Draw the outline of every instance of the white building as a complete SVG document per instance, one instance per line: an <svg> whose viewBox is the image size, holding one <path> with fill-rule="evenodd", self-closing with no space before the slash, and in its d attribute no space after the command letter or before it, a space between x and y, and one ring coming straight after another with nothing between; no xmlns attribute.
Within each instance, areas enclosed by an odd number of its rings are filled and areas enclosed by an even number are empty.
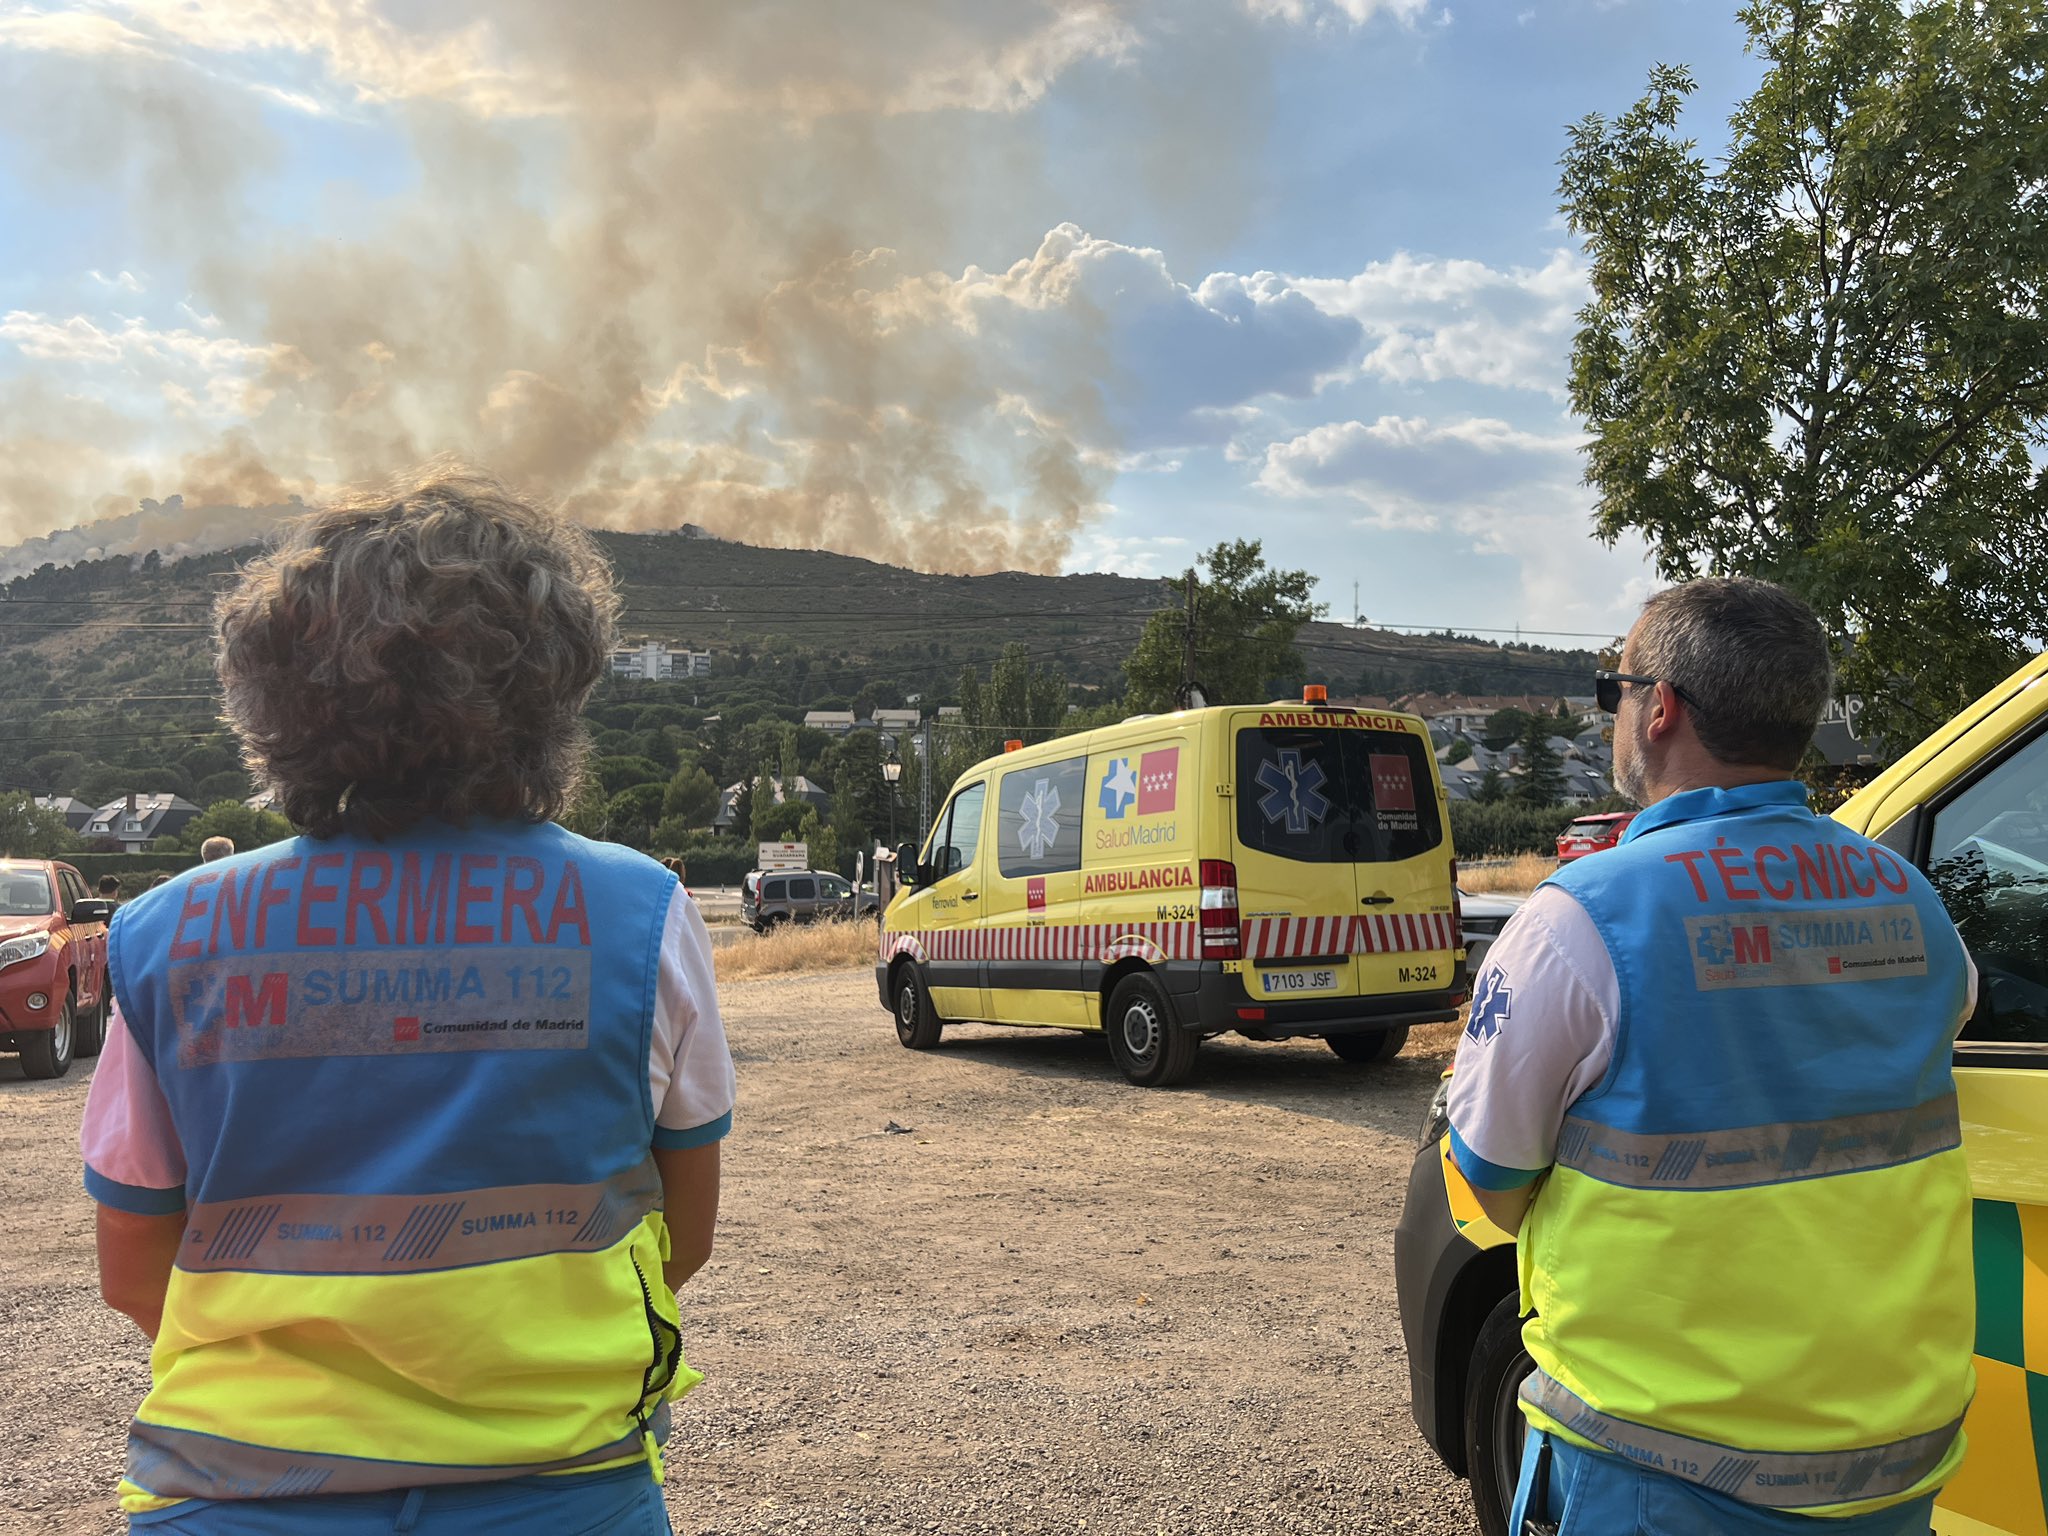
<svg viewBox="0 0 2048 1536"><path fill-rule="evenodd" d="M611 669L613 676L657 680L670 680L709 676L711 671L711 653L674 649L663 642L648 640L630 648L623 648L612 652Z"/></svg>
<svg viewBox="0 0 2048 1536"><path fill-rule="evenodd" d="M894 709L888 708L877 708L872 713L872 722L877 729L886 733L898 734L916 731L921 721L920 711L913 708Z"/></svg>
<svg viewBox="0 0 2048 1536"><path fill-rule="evenodd" d="M803 727L842 736L853 730L856 723L853 711L811 710L804 715L802 722Z"/></svg>

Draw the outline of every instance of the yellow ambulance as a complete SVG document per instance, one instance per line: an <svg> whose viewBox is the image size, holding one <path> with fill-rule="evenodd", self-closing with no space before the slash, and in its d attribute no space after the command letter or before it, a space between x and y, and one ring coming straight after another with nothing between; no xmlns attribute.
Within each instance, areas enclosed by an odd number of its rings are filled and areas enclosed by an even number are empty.
<svg viewBox="0 0 2048 1536"><path fill-rule="evenodd" d="M1232 1031L1259 1040L1319 1036L1345 1061L1383 1061L1400 1049L1410 1025L1454 1019L1466 987L1447 808L1426 726L1414 716L1329 706L1323 689L1310 687L1302 702L1185 710L1009 750L960 777L919 853L898 860L904 885L882 919L877 986L905 1047L930 1049L950 1021L1106 1031L1116 1062L1135 1085L1166 1086L1187 1076L1201 1039Z"/></svg>
<svg viewBox="0 0 2048 1536"><path fill-rule="evenodd" d="M1979 1004L1955 1043L1954 1068L1974 1205L1977 1392L1964 1426L1970 1448L1959 1475L1940 1495L1934 1518L1937 1536L2048 1536L2048 654L2042 654L1941 728L1838 808L1835 817L1924 869L1939 891L1979 969ZM1410 1366L1412 1410L1419 1428L1453 1472L1469 1477L1482 1533L1505 1536L1526 1430L1516 1394L1533 1363L1522 1347L1513 1237L1489 1222L1450 1157L1444 1091L1430 1109L1395 1240L1396 1283Z"/></svg>

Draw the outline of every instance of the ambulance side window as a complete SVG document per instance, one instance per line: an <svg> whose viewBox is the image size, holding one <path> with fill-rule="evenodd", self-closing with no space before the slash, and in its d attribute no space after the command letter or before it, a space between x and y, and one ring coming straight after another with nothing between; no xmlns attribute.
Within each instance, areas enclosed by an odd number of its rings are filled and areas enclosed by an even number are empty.
<svg viewBox="0 0 2048 1536"><path fill-rule="evenodd" d="M2042 734L1996 763L1937 810L1933 818L1926 868L1966 943L1979 971L1979 1006L1960 1034L1963 1047L2048 1043L2048 733Z"/></svg>
<svg viewBox="0 0 2048 1536"><path fill-rule="evenodd" d="M930 857L935 881L962 872L973 865L978 844L986 786L985 782L966 787L955 795L941 823L944 835L935 837Z"/></svg>

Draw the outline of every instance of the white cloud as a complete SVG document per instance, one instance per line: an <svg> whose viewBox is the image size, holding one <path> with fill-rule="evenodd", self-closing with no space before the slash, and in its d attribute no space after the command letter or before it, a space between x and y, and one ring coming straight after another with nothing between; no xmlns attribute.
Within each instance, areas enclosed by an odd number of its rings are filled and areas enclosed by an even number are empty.
<svg viewBox="0 0 2048 1536"><path fill-rule="evenodd" d="M123 270L110 277L95 269L90 269L87 276L104 288L119 290L132 294L138 294L144 291L144 283L130 272Z"/></svg>
<svg viewBox="0 0 2048 1536"><path fill-rule="evenodd" d="M41 363L113 370L151 384L174 412L212 416L253 415L270 399L258 381L270 374L302 376L306 366L291 347L274 344L253 344L232 337L153 327L134 317L115 317L108 325L79 314L63 318L17 309L0 316L0 342L12 343L24 357Z"/></svg>
<svg viewBox="0 0 2048 1536"><path fill-rule="evenodd" d="M1404 526L1433 526L1443 512L1488 504L1533 482L1569 481L1576 476L1578 437L1533 433L1494 418L1469 418L1437 425L1423 418L1384 416L1373 422L1347 421L1322 425L1269 447L1257 483L1272 493L1294 497L1337 494L1366 503L1380 522Z"/></svg>
<svg viewBox="0 0 2048 1536"><path fill-rule="evenodd" d="M1357 319L1369 337L1361 369L1404 385L1456 379L1509 388L1562 392L1577 312L1589 294L1584 263L1569 251L1559 250L1541 268L1498 268L1473 260L1420 258L1402 251L1347 278L1296 277L1290 284L1328 312Z"/></svg>
<svg viewBox="0 0 2048 1536"><path fill-rule="evenodd" d="M1244 0L1245 9L1254 16L1280 20L1295 24L1339 22L1355 28L1380 18L1386 18L1411 29L1430 17L1433 0ZM1445 24L1450 20L1447 8L1440 15Z"/></svg>

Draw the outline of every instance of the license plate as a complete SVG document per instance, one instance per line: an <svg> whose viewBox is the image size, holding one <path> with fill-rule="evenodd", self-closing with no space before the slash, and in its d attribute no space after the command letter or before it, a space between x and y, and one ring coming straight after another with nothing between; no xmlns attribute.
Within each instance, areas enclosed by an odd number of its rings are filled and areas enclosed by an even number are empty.
<svg viewBox="0 0 2048 1536"><path fill-rule="evenodd" d="M1327 992L1336 990L1338 985L1337 971L1333 968L1268 971L1265 976L1267 994Z"/></svg>

